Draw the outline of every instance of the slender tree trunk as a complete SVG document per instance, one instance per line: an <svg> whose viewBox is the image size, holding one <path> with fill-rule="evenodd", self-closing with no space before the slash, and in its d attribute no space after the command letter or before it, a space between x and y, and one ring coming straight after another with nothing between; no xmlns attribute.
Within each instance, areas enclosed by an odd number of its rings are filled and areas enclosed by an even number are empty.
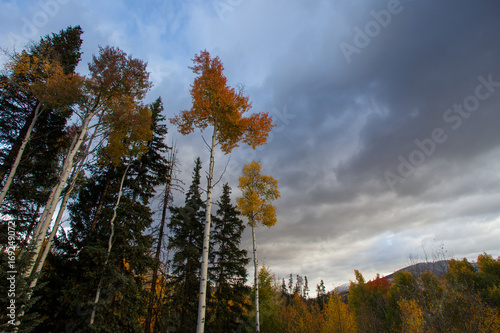
<svg viewBox="0 0 500 333"><path fill-rule="evenodd" d="M56 233L66 207L67 202L76 182L79 172L83 166L87 155L90 149L92 141L95 137L95 133L93 133L85 152L80 163L74 172L71 183L61 205L54 227L50 235L36 269L35 273L40 272L50 249L53 239ZM56 184L53 188L49 197L47 205L43 213L34 235L34 240L37 240L38 235L42 229L43 224L45 229L44 237L50 223L51 218L47 220L48 211L50 211L52 206L56 206L59 200L55 195L59 184ZM29 277L31 274L37 261L41 248L37 250L37 255L32 257L33 262L29 269L25 273L24 277ZM28 300L31 298L32 290L37 284L38 276L30 283L30 289L27 296ZM80 148L75 148L76 144L78 141L76 135L71 145L69 151ZM24 306L22 306L19 312L18 321L19 323L20 318L24 316ZM23 249L21 249L19 256L21 256ZM43 244L43 238L42 239L42 246Z"/></svg>
<svg viewBox="0 0 500 333"><path fill-rule="evenodd" d="M117 213L117 209L119 205L122 193L123 186L130 164L128 164L125 170L121 180L118 195L117 201L114 207L113 211L113 215L110 221L110 226L111 232L108 241L108 247L105 261L103 267L106 268L109 260L110 254L112 247L113 238L114 234L114 222L116 218ZM103 280L101 275L96 293L90 320L90 325L93 325L95 318L97 306L100 296L102 285Z"/></svg>
<svg viewBox="0 0 500 333"><path fill-rule="evenodd" d="M7 178L0 194L0 206L5 198L7 192L9 189L22 157L32 132L35 124L41 112L41 102L37 102L33 117L26 133L24 137L17 153L16 159L12 165L10 172Z"/></svg>
<svg viewBox="0 0 500 333"><path fill-rule="evenodd" d="M16 157L24 137L25 138L29 128L32 123L33 118L35 115L37 110L38 100L32 109L31 113L27 118L23 126L19 131L19 135L13 143L11 148L8 154L5 158L3 164L0 168L0 180L3 181L5 177L11 168Z"/></svg>
<svg viewBox="0 0 500 333"><path fill-rule="evenodd" d="M217 123L215 122L213 131L210 155L209 174L208 179L206 209L206 219L204 233L203 245L202 260L201 273L199 297L197 328L196 333L204 333L205 316L206 310L206 295L208 272L208 263L210 239L211 217L211 206L212 200L214 159L215 151L217 127Z"/></svg>
<svg viewBox="0 0 500 333"><path fill-rule="evenodd" d="M36 274L40 272L43 267L44 263L52 245L53 240L56 234L60 224L61 220L69 199L71 193L74 188L79 173L81 169L85 162L84 157L80 162L77 168L74 170L74 174L72 176L70 185L66 192L62 202L54 225L50 235L45 246L41 258L39 259L34 273ZM35 277L30 284L30 289L34 288L37 283L38 277Z"/></svg>
<svg viewBox="0 0 500 333"><path fill-rule="evenodd" d="M165 188L165 193L162 210L162 214L160 226L159 231L158 241L155 255L156 263L159 263L162 246L162 243L164 235L164 228L166 221L167 210L171 191L171 187L173 175L173 171L175 162L175 151L172 151L170 158L170 168L168 172L168 176L167 181ZM156 296L156 286L158 275L159 266L153 272L152 280L151 285L151 293L145 325L145 333L150 333L153 314L153 310Z"/></svg>
<svg viewBox="0 0 500 333"><path fill-rule="evenodd" d="M34 233L30 249L33 249L28 268L23 275L24 278L28 278L32 273L36 264L42 248L46 233L48 229L54 212L58 203L60 194L69 177L70 173L73 168L74 158L84 140L91 119L97 112L96 110L87 117L82 125L82 131L79 135L74 137L69 150L68 151L68 155L63 163L62 174L57 184L53 187L46 206ZM24 315L24 306L21 306L18 317L18 324ZM32 291L28 290L28 299L31 297Z"/></svg>
<svg viewBox="0 0 500 333"><path fill-rule="evenodd" d="M255 231L255 222L253 217L251 222L252 226L252 232L253 246L254 268L254 282L255 304L255 321L256 333L260 333L260 320L259 299L258 276L258 268L257 251Z"/></svg>
<svg viewBox="0 0 500 333"><path fill-rule="evenodd" d="M58 183L52 187L51 192L48 199L41 217L37 224L34 232L29 241L29 245L24 248L20 249L19 257L21 257L26 249L33 250L33 247L41 231L45 226L44 226L46 219L47 214L50 209L52 205L57 204L58 200L55 200L55 194L58 187ZM23 274L26 278L30 276L32 270L28 270ZM36 260L38 256L32 256L30 260ZM27 238L30 236L28 234ZM27 242L28 244L28 239Z"/></svg>
<svg viewBox="0 0 500 333"><path fill-rule="evenodd" d="M81 130L78 136L73 141L68 154L63 164L62 170L62 174L57 185L54 187L54 191L51 195L53 196L52 203L47 205L40 221L40 228L36 227L39 232L35 233L34 246L34 251L32 255L31 262L29 267L25 274L27 278L32 272L36 263L36 259L39 257L41 248L54 213L61 193L72 171L74 163L74 159L81 146L85 140L85 137L87 133L89 124L94 115L97 114L97 110L87 115L82 124Z"/></svg>

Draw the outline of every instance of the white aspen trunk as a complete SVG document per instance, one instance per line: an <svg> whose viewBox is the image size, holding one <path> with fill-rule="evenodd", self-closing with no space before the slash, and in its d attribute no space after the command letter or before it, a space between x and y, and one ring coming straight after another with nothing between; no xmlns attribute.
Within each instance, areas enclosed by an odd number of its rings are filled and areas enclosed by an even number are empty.
<svg viewBox="0 0 500 333"><path fill-rule="evenodd" d="M35 251L31 254L30 265L24 273L24 277L28 278L32 273L38 257L46 232L50 225L50 220L47 219L47 216L50 210L58 204L59 198L56 194L59 186L58 182L52 189L47 204L37 225L35 231L32 236L30 244L28 248ZM40 241L38 241L40 237ZM39 236L44 235L41 237Z"/></svg>
<svg viewBox="0 0 500 333"><path fill-rule="evenodd" d="M252 230L253 246L254 268L254 282L255 304L255 321L256 333L260 333L260 320L259 299L258 276L258 268L257 251L255 231L255 221L253 217L252 218Z"/></svg>
<svg viewBox="0 0 500 333"><path fill-rule="evenodd" d="M54 201L54 196L57 186L56 184L53 188L49 197L47 205L38 224L34 234L33 235L33 239L35 239L40 231L42 223L43 225L47 214L47 206L53 205L57 204L57 199L55 204ZM38 257L38 253L37 256L31 256L32 265L23 273L23 277L26 278L30 276L34 266L36 264L36 260ZM16 324L17 326L20 324L20 320L24 315L24 304L20 308L19 313ZM27 297L28 301L31 298L32 292L31 290L28 290ZM18 257L21 257L25 249L21 248ZM17 332L16 330L13 332Z"/></svg>
<svg viewBox="0 0 500 333"><path fill-rule="evenodd" d="M69 198L70 193L66 193L57 216L56 221L45 245L41 258L39 259L33 274L36 274L40 272L43 266L49 251L52 245L53 239L58 229L61 219ZM37 285L38 277L35 277L30 284L31 289ZM30 299L31 292L28 296Z"/></svg>
<svg viewBox="0 0 500 333"><path fill-rule="evenodd" d="M33 243L36 238L40 232L41 229L48 211L47 206L49 206L53 204L53 200L55 192L57 188L57 183L52 189L48 199L47 204L38 223L37 224L34 232L33 233L29 242L27 242L28 245L25 247L28 249L30 248L29 243ZM21 248L17 257L20 258L23 254L26 249L25 248ZM29 277L30 273L25 271L24 276L25 277ZM31 236L27 235L27 238Z"/></svg>
<svg viewBox="0 0 500 333"><path fill-rule="evenodd" d="M31 243L35 243L35 242L41 231L44 226L46 219L48 213L53 205L57 205L59 198L54 195L58 190L60 178L57 184L55 184L52 189L41 217L36 227L32 237ZM69 149L68 148L68 153L73 150L77 142L78 138L77 136L74 136ZM66 160L64 160L63 169L66 164ZM31 272L28 272L27 276L29 276ZM48 226L45 227L48 228Z"/></svg>
<svg viewBox="0 0 500 333"><path fill-rule="evenodd" d="M28 269L25 273L25 278L31 275L36 264L36 260L40 254L41 248L54 213L61 193L64 188L73 168L74 160L75 155L76 155L85 139L88 129L89 124L94 115L97 114L97 110L88 115L84 120L81 131L73 145L73 144L63 165L62 174L57 185L53 196L52 203L47 205L44 212L45 218L40 220L39 224L40 224L39 232L34 234L34 251L32 255L30 265Z"/></svg>
<svg viewBox="0 0 500 333"><path fill-rule="evenodd" d="M106 257L104 264L104 268L106 267L109 260L110 254L112 247L113 238L114 234L114 222L116 218L117 213L117 209L119 205L122 193L123 185L125 179L129 168L130 164L128 164L122 177L120 184L117 201L114 207L112 219L110 221L110 226L111 232L108 241L108 247ZM90 325L93 325L95 318L97 307L98 302L100 298L100 294L102 286L102 277L101 275L96 293L93 305L93 309L91 315L90 321Z"/></svg>
<svg viewBox="0 0 500 333"><path fill-rule="evenodd" d="M20 147L15 160L12 166L9 174L4 185L0 194L0 205L1 205L9 189L12 182L18 166L22 157L32 132L35 124L41 112L40 113L41 106L41 102L37 102L33 118Z"/></svg>
<svg viewBox="0 0 500 333"><path fill-rule="evenodd" d="M39 273L43 267L44 263L52 245L53 240L56 234L58 229L70 195L78 178L78 175L81 169L85 162L83 158L78 167L74 172L73 177L72 175L70 186L66 192L57 216L56 221L49 237L45 246L41 257L38 261L34 274ZM34 288L37 283L38 277L35 277L30 284L30 289ZM32 296L30 293L28 297Z"/></svg>
<svg viewBox="0 0 500 333"><path fill-rule="evenodd" d="M39 223L33 236L34 250L33 254L31 255L29 267L23 274L24 278L28 278L32 274L41 250L43 243L46 234L63 188L67 181L73 167L74 158L84 140L91 119L97 114L98 110L96 110L87 115L82 124L82 131L79 135L74 137L67 156L63 164L62 174L58 182L54 187L52 191ZM24 316L24 306L21 306L18 317L18 323L20 323L20 319ZM28 292L28 300L31 296L31 289Z"/></svg>
<svg viewBox="0 0 500 333"><path fill-rule="evenodd" d="M209 174L208 179L206 209L206 219L204 233L202 256L201 277L200 281L199 302L198 311L197 328L196 333L204 333L205 316L206 310L206 294L208 274L208 268L209 246L210 239L211 217L211 208L213 184L213 174L217 127L217 123L215 122L213 131L210 155Z"/></svg>

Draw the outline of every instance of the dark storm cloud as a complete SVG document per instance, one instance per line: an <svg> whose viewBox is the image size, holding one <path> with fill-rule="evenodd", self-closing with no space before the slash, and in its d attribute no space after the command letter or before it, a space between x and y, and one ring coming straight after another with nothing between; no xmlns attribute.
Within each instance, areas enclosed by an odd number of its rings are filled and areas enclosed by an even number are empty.
<svg viewBox="0 0 500 333"><path fill-rule="evenodd" d="M436 157L465 160L493 147L498 141L500 132L493 130L499 116L494 107L500 98L500 90L492 94L469 119L463 119L463 127L456 130L451 129L452 122L444 120L444 113L456 103L462 103L467 96L473 95L480 76L487 79L490 75L495 82L500 82L500 67L497 60L500 55L500 37L496 15L500 6L491 1L479 4L448 2L433 3L427 2L400 2L404 9L358 54L353 54L351 63L342 63L335 54L318 54L313 65L296 69L301 59L294 59L282 64L270 75L274 80L275 94L281 100L275 104L286 104L292 112L300 115L288 130L294 133L293 137L282 137L278 144L292 146L288 156L283 156L279 167L308 160L313 153L316 164L328 165L332 154L336 154L343 148L334 146L354 130L352 120L357 118L365 124L359 132L359 150L335 168L340 182L346 182L351 186L374 178L385 181L383 175L386 170L394 172L400 162L397 156L410 154L417 147L413 141L431 137L433 129L442 128L449 137L446 143L437 146L435 156L430 156L429 160ZM361 27L373 17L361 15L350 24ZM369 8L358 8L360 13L383 10L383 1ZM338 63L329 67L329 59ZM339 40L332 38L330 42L334 44ZM329 51L341 52L338 47ZM328 123L337 123L338 129ZM353 42L345 36L342 40ZM331 68L325 72L321 68Z"/></svg>

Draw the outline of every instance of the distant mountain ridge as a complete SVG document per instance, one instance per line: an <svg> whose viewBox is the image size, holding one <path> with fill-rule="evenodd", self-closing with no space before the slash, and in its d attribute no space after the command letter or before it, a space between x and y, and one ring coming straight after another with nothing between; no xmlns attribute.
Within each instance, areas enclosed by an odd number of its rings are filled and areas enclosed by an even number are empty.
<svg viewBox="0 0 500 333"><path fill-rule="evenodd" d="M398 273L404 271L411 273L414 277L418 277L426 271L430 271L439 278L444 275L447 271L449 266L448 260L441 260L433 262L422 262L414 264L398 270L392 273L382 277L388 280L392 283L394 282L394 276ZM351 283L345 283L334 288L333 290L341 294L348 292L350 284Z"/></svg>
<svg viewBox="0 0 500 333"><path fill-rule="evenodd" d="M411 265L404 268L398 270L391 274L390 274L383 277L389 280L389 281L394 282L394 275L400 272L405 271L411 273L414 277L418 277L426 271L430 271L439 278L447 272L449 265L447 260L440 260L433 262L423 262Z"/></svg>

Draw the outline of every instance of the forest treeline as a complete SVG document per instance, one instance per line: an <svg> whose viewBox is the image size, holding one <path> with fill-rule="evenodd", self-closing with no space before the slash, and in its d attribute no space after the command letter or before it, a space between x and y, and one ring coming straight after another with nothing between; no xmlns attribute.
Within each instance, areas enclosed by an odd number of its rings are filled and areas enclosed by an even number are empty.
<svg viewBox="0 0 500 333"><path fill-rule="evenodd" d="M304 332L308 333L355 332L500 332L500 258L495 259L485 253L478 256L476 263L471 263L465 259L461 260L449 259L447 272L439 277L430 271L426 271L416 276L406 270L395 273L393 280L378 276L374 280L366 281L361 273L355 269L355 280L350 283L348 292L326 291L323 280L316 288L315 298L308 299L300 288L287 288L284 279L280 284L265 266L260 272L260 282L266 291L266 299L261 299L263 311L262 322L262 332Z"/></svg>
<svg viewBox="0 0 500 333"><path fill-rule="evenodd" d="M326 290L323 280L312 292L306 276L277 281L268 266L258 269L255 232L253 236L255 279L250 282L247 268L252 256L239 246L245 227L272 226L276 223L276 209L271 202L280 196L275 178L261 174L261 165L256 162L244 164L238 186L243 195L233 202L231 184L223 184L220 197L212 199L214 151L217 146L226 154L242 142L254 148L265 143L273 124L267 114L254 113L249 117L242 116L252 106L243 92L227 87L221 62L204 51L195 56L193 70L198 75L191 89L193 107L167 120L160 96L152 103L144 102L151 85L145 62L113 46L100 47L89 64L87 76L75 73L81 57L82 28L74 26L45 37L21 51L9 54L0 78L0 175L2 190L0 197L0 309L0 330L28 332L256 332L499 332L500 260L484 254L479 256L477 268L466 261L451 261L448 273L439 279L428 272L417 278L404 272L395 276L393 284L381 277L367 283L358 271L347 298ZM199 128L213 127L212 144L203 141L200 146L209 147L210 159L204 169L201 157L181 169L176 158L183 148L168 145L168 120L183 135ZM183 184L176 179L179 172L191 173L191 183ZM208 188L202 188L201 176L205 169L208 175Z"/></svg>

